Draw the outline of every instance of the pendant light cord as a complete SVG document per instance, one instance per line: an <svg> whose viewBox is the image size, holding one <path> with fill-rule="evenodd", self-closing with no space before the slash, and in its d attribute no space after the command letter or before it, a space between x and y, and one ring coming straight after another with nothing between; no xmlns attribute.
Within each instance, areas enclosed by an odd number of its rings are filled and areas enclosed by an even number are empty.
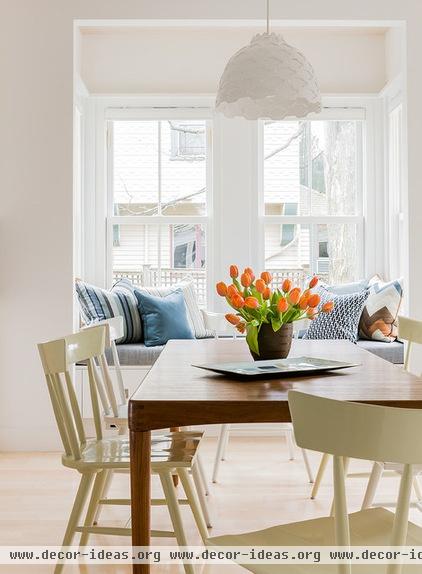
<svg viewBox="0 0 422 574"><path fill-rule="evenodd" d="M267 19L266 24L267 28L266 33L269 34L270 24L269 14L270 4L270 0L267 0Z"/></svg>

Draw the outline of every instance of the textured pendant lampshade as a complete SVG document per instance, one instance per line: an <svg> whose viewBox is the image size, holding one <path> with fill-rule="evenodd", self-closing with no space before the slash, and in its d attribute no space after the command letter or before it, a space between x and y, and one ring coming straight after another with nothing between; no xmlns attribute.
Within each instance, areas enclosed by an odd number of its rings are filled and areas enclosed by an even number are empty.
<svg viewBox="0 0 422 574"><path fill-rule="evenodd" d="M249 45L244 47L231 57L221 77L216 100L216 109L228 117L240 116L252 120L260 118L279 120L289 117L303 118L312 112L319 112L321 108L321 99L319 89L312 66L300 51L285 42L281 35L274 33L265 33L254 36Z"/></svg>

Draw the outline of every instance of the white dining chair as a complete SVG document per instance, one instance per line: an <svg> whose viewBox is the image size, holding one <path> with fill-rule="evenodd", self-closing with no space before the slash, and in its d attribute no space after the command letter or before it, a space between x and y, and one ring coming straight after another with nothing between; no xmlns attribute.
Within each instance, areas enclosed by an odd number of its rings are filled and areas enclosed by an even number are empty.
<svg viewBox="0 0 422 574"><path fill-rule="evenodd" d="M289 404L297 445L308 450L327 453L333 457L334 503L334 516L319 518L276 526L248 533L212 537L205 542L211 546L248 546L257 547L322 546L326 545L347 546L385 546L420 545L422 541L422 528L409 521L409 507L414 469L414 465L422 464L422 443L414 440L422 424L422 411L414 409L403 409L339 401L310 395L296 391L289 391ZM344 464L350 458L369 460L390 460L402 465L402 474L396 510L395 514L383 508L371 508L348 514L347 507ZM318 568L322 565L289 563L284 565L260 564L242 564L245 569L258 574L276 574L312 573L316 571L351 574L351 564L323 565L323 571ZM390 564L381 570L389 574L401 574L402 564ZM362 573L373 572L367 565L353 564L353 571Z"/></svg>
<svg viewBox="0 0 422 574"><path fill-rule="evenodd" d="M103 324L105 328L105 349L110 349L117 385L113 382L105 352L98 359L98 364L94 360L93 371L103 409L103 418L107 428L116 428L121 436L127 434L128 428L128 401L124 385L124 380L117 349L116 343L124 334L123 317L118 316L98 322L91 326L85 327L81 330L89 330ZM198 451L191 467L191 472L207 527L211 528L212 524L206 496L208 494L207 481L202 461ZM111 479L112 472L104 486L103 498L106 498L107 493ZM152 442L161 440L159 436L152 435ZM99 506L95 520L96 522L101 511Z"/></svg>
<svg viewBox="0 0 422 574"><path fill-rule="evenodd" d="M99 403L98 384L95 362L104 354L105 346L106 327L103 325L38 345L39 350L56 421L65 452L62 457L62 464L79 472L81 479L63 540L63 546L70 546L76 533L81 533L80 546L86 546L90 534L131 536L131 529L112 526L95 526L94 521L99 505L130 505L130 499L103 499L102 494L109 475L118 470L128 470L130 465L128 437L122 435L104 436ZM167 504L174 531L152 531L152 536L175 537L179 545L186 545L187 541L179 508L179 504L189 504L203 541L209 536L189 471L194 463L202 433L195 432L165 433L152 443L151 465L152 473L159 475L165 499L153 499L153 505ZM87 438L79 405L77 400L71 373L74 365L83 361L87 362L89 386L95 429L95 438ZM177 471L187 498L179 501L172 477ZM194 574L192 564L185 564L186 574ZM65 565L57 563L54 574L60 573ZM87 503L87 509L83 523L81 517Z"/></svg>
<svg viewBox="0 0 422 574"><path fill-rule="evenodd" d="M412 347L414 343L418 344L422 344L422 321L418 321L410 318L402 317L398 317L398 338L407 342L407 346L403 366L405 370L409 370L409 365ZM372 505L376 492L377 487L384 471L400 472L400 467L393 464L382 462L374 462L372 468L362 504L362 508L367 508ZM326 453L322 455L313 487L311 493L311 498L315 499L317 495L329 461L331 457ZM414 488L417 499L419 502L417 506L422 510L422 490L420 487L417 476L422 470L415 468ZM347 475L361 477L361 473L354 475Z"/></svg>
<svg viewBox="0 0 422 574"><path fill-rule="evenodd" d="M125 390L123 374L119 359L116 343L124 334L123 318L120 316L98 322L91 326L84 327L83 330L94 328L99 325L104 325L106 330L105 348L110 350L117 382L117 393L115 388L105 353L98 359L99 373L96 364L94 364L94 375L96 379L103 410L103 418L108 428L117 428L120 435L125 435L128 430L128 401ZM210 515L206 498L208 494L207 480L199 452L197 452L191 471L206 524L208 528L212 527ZM111 472L109 479L104 486L103 496L105 499L111 480ZM152 436L152 442L161 438ZM99 506L97 513L96 521L101 510Z"/></svg>
<svg viewBox="0 0 422 574"><path fill-rule="evenodd" d="M225 314L202 310L203 315L206 328L213 333L215 338L219 338L219 336L227 336L235 338L239 335L234 326L228 323L225 318ZM220 426L217 443L217 447L213 465L212 480L215 484L218 480L221 462L226 460L226 454L231 427L229 423ZM280 423L279 428L280 432L285 436L289 455L289 460L295 460L295 444L292 426L290 423ZM301 452L308 479L310 483L314 483L314 478L312 468L306 450L302 449Z"/></svg>
<svg viewBox="0 0 422 574"><path fill-rule="evenodd" d="M409 370L411 351L414 344L422 344L422 321L417 320L405 317L399 317L398 324L398 333L399 339L407 342L407 345L404 362L404 369ZM373 504L377 488L384 472L385 471L393 471L393 475L397 473L402 474L403 470L403 466L399 464L391 462L381 462L374 462L361 508L368 508ZM422 492L418 480L418 476L422 471L422 466L413 466L414 473L413 482L414 491L418 501L417 507L422 511ZM422 427L417 435L412 439L418 441Z"/></svg>

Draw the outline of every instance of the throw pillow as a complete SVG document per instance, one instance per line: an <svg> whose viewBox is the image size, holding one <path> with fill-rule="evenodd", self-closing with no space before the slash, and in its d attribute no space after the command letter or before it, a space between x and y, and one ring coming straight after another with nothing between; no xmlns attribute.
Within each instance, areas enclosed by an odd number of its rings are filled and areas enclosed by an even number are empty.
<svg viewBox="0 0 422 574"><path fill-rule="evenodd" d="M361 291L356 293L337 295L323 288L319 290L321 298L319 309L325 303L331 300L334 300L334 309L329 313L321 313L311 322L303 338L306 339L347 339L356 343L358 336L358 331L359 321L363 308L368 297L368 290Z"/></svg>
<svg viewBox="0 0 422 574"><path fill-rule="evenodd" d="M116 342L119 343L137 343L142 341L142 328L136 299L133 293L121 287L115 286L109 291L78 280L75 285L78 300L83 322L88 324L118 316L122 316L124 320L124 336Z"/></svg>
<svg viewBox="0 0 422 574"><path fill-rule="evenodd" d="M359 334L361 338L372 340L387 342L392 342L397 338L398 332L398 322L397 320L403 296L403 279L398 279L386 283L381 281L377 282L369 286L369 296L364 307L360 321L359 328Z"/></svg>
<svg viewBox="0 0 422 574"><path fill-rule="evenodd" d="M195 338L199 339L213 337L213 332L206 329L203 316L197 302L197 299L194 285L192 281L186 280L169 287L158 287L148 286L136 287L132 286L133 292L136 296L137 292L149 294L158 297L165 297L176 290L181 290L184 298L187 310L189 323L195 335Z"/></svg>
<svg viewBox="0 0 422 574"><path fill-rule="evenodd" d="M146 347L158 346L166 344L171 339L193 339L194 335L188 321L187 310L183 294L180 289L170 293L166 296L158 297L135 290L139 311L142 318L144 330L144 343Z"/></svg>

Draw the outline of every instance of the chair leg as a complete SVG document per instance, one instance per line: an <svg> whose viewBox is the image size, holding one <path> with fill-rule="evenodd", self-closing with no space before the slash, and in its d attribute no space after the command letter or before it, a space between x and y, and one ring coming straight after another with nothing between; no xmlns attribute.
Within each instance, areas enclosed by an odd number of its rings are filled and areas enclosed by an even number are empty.
<svg viewBox="0 0 422 574"><path fill-rule="evenodd" d="M179 546L187 546L187 542L183 526L178 499L177 500L176 489L173 482L172 475L170 470L160 471L159 474L160 479L164 493L173 527L177 542ZM192 564L184 564L186 574L194 574L194 569Z"/></svg>
<svg viewBox="0 0 422 574"><path fill-rule="evenodd" d="M202 482L200 479L200 473L199 468L197 464L193 464L192 469L192 476L196 489L197 494L202 511L207 527L210 528L212 527L211 519L209 514L208 505L202 486Z"/></svg>
<svg viewBox="0 0 422 574"><path fill-rule="evenodd" d="M308 453L305 449L301 449L303 460L307 473L310 484L314 482L314 478L312 469L309 460Z"/></svg>
<svg viewBox="0 0 422 574"><path fill-rule="evenodd" d="M348 473L348 469L350 462L350 458L346 457L342 457L342 458L344 477L346 480ZM334 495L333 499L330 512L330 516L333 517L335 516L335 497ZM334 490L335 492L335 487Z"/></svg>
<svg viewBox="0 0 422 574"><path fill-rule="evenodd" d="M204 490L205 495L209 495L208 484L208 479L206 475L202 460L202 459L198 453L196 457L196 462L198 469L198 470L202 484L203 492Z"/></svg>
<svg viewBox="0 0 422 574"><path fill-rule="evenodd" d="M230 424L225 424L221 426L219 437L218 440L216 455L215 457L212 478L212 482L217 482L218 475L220 463L221 462L223 453L225 449L226 439L230 429Z"/></svg>
<svg viewBox="0 0 422 574"><path fill-rule="evenodd" d="M289 460L291 461L295 459L295 453L293 435L293 431L291 430L287 430L285 431L286 435L286 439L289 453Z"/></svg>
<svg viewBox="0 0 422 574"><path fill-rule="evenodd" d="M94 473L82 474L80 482L68 523L62 544L62 547L71 546L75 534L75 530L80 520L83 509L87 499L92 482L94 478ZM64 563L55 565L54 574L60 574L64 567Z"/></svg>
<svg viewBox="0 0 422 574"><path fill-rule="evenodd" d="M108 471L103 471L107 473L107 475L103 487L103 489L100 495L100 499L102 498L106 498L113 478L113 470L106 470ZM102 508L102 505L97 505L97 507L94 518L93 523L95 526L98 523Z"/></svg>
<svg viewBox="0 0 422 574"><path fill-rule="evenodd" d="M318 493L320 485L326 469L329 459L330 455L324 453L322 456L320 463L315 480L312 490L311 495L311 499L315 499Z"/></svg>
<svg viewBox="0 0 422 574"><path fill-rule="evenodd" d="M231 425L226 425L224 441L223 448L221 455L221 460L224 461L226 460L226 453L229 440L230 430Z"/></svg>
<svg viewBox="0 0 422 574"><path fill-rule="evenodd" d="M98 504L105 490L105 485L110 483L109 479L112 475L106 469L97 474L94 482L85 520L84 525L88 527L92 526L95 518L98 514L98 510L101 505ZM82 532L80 542L80 546L86 546L89 538L89 532Z"/></svg>
<svg viewBox="0 0 422 574"><path fill-rule="evenodd" d="M419 475L415 475L413 479L413 486L418 502L421 502L422 500L422 491L419 483L418 476Z"/></svg>
<svg viewBox="0 0 422 574"><path fill-rule="evenodd" d="M373 503L377 487L383 472L383 465L379 463L374 462L363 500L361 510L369 508Z"/></svg>
<svg viewBox="0 0 422 574"><path fill-rule="evenodd" d="M198 490L195 491L195 487L192 481L192 477L188 472L186 468L178 468L177 470L184 490L195 520L197 526L203 542L205 542L209 536L203 510L201 507ZM192 469L193 475L198 477L198 475L195 471L196 465ZM201 491L203 496L204 498L203 491Z"/></svg>

